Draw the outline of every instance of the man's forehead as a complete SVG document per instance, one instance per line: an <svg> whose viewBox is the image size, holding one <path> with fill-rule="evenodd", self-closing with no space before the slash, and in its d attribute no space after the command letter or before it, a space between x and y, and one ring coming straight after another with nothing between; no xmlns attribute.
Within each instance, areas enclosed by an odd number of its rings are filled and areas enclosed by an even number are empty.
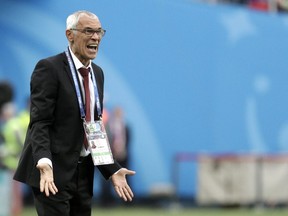
<svg viewBox="0 0 288 216"><path fill-rule="evenodd" d="M78 23L78 25L80 25L84 27L93 27L91 28L96 27L100 27L101 25L100 21L99 21L98 17L90 17L86 15L84 15L80 17Z"/></svg>

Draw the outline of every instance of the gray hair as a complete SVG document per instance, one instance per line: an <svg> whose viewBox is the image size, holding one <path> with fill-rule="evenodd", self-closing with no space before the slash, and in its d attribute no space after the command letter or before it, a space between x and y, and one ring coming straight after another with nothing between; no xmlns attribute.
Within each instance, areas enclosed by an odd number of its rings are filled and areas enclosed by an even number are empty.
<svg viewBox="0 0 288 216"><path fill-rule="evenodd" d="M77 11L67 17L66 24L66 28L67 30L72 28L76 28L76 27L81 16L85 15L83 14L87 15L92 18L98 19L98 18L95 14L88 11L82 10L78 11Z"/></svg>

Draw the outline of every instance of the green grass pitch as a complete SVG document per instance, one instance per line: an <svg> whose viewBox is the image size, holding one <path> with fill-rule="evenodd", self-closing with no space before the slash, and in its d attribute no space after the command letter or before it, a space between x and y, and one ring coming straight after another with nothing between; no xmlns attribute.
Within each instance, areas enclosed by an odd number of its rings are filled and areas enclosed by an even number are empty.
<svg viewBox="0 0 288 216"><path fill-rule="evenodd" d="M108 209L100 208L94 208L93 211L92 216L102 215L109 216L288 216L288 208L250 208L235 208L231 209L215 208L165 208L131 207L118 207L116 208L106 208ZM32 207L25 207L22 216L37 216L35 209Z"/></svg>

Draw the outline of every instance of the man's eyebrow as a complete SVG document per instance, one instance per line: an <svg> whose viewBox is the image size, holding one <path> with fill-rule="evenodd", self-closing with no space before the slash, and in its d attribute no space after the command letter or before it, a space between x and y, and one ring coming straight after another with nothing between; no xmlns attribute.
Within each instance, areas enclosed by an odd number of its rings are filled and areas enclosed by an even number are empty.
<svg viewBox="0 0 288 216"><path fill-rule="evenodd" d="M90 30L99 30L103 28L100 27L96 28L86 27L83 29L87 30L85 29Z"/></svg>

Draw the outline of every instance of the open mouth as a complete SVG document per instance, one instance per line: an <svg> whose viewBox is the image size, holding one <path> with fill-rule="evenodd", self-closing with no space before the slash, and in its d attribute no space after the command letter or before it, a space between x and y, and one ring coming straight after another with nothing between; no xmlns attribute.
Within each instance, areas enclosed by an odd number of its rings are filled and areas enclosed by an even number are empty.
<svg viewBox="0 0 288 216"><path fill-rule="evenodd" d="M88 45L87 48L91 50L96 51L98 46L99 45L94 44L96 45Z"/></svg>

